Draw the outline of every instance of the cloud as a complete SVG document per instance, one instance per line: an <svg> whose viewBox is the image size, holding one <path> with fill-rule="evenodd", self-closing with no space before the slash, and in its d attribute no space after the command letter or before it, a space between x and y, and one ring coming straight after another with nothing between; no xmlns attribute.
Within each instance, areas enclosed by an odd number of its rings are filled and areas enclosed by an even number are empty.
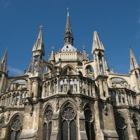
<svg viewBox="0 0 140 140"><path fill-rule="evenodd" d="M8 71L13 75L22 75L23 73L23 71L17 68L13 68L9 66L8 67Z"/></svg>
<svg viewBox="0 0 140 140"><path fill-rule="evenodd" d="M11 5L11 1L9 0L0 0L0 4L2 7L6 9L7 8Z"/></svg>

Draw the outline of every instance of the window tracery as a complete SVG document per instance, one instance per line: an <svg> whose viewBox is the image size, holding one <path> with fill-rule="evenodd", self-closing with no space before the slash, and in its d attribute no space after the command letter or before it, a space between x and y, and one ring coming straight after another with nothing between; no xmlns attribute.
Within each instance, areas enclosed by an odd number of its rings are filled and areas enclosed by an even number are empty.
<svg viewBox="0 0 140 140"><path fill-rule="evenodd" d="M127 124L124 118L119 114L118 114L115 119L116 121L116 126L117 132L119 136L119 140L128 140L128 135L127 128Z"/></svg>
<svg viewBox="0 0 140 140"><path fill-rule="evenodd" d="M62 129L61 127L62 131L62 134L61 137L62 135L61 139L64 140L76 140L76 119L75 121L76 116L76 112L75 112L71 103L67 103L64 107L61 113L62 119Z"/></svg>
<svg viewBox="0 0 140 140"><path fill-rule="evenodd" d="M44 119L43 128L42 132L43 131L42 133L43 137L42 135L43 139L44 140L50 140L52 128L52 122L53 114L52 107L49 105L46 109L44 115Z"/></svg>
<svg viewBox="0 0 140 140"><path fill-rule="evenodd" d="M10 127L9 136L9 140L19 140L20 135L22 128L22 120L20 116L19 115L15 117L10 123Z"/></svg>
<svg viewBox="0 0 140 140"><path fill-rule="evenodd" d="M93 114L89 106L90 105L86 105L84 108L85 122L85 127L88 140L95 140L95 134L93 120Z"/></svg>
<svg viewBox="0 0 140 140"><path fill-rule="evenodd" d="M132 118L132 119L134 123L136 129L136 133L138 138L138 140L140 140L140 128L138 120L134 114Z"/></svg>
<svg viewBox="0 0 140 140"><path fill-rule="evenodd" d="M5 122L5 119L3 115L0 120L0 128L2 128Z"/></svg>

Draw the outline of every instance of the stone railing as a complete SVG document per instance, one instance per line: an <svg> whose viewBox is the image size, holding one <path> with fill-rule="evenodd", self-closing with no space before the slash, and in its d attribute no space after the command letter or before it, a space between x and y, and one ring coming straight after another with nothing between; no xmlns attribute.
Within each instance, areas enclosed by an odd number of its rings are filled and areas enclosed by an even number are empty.
<svg viewBox="0 0 140 140"><path fill-rule="evenodd" d="M76 76L73 75L69 76L64 76L56 77L46 81L44 81L42 89L42 98L44 98L57 94L84 94L91 97L95 97L95 84L91 79L87 78L79 78L79 76Z"/></svg>
<svg viewBox="0 0 140 140"><path fill-rule="evenodd" d="M126 105L133 106L137 106L138 104L136 94L135 92L132 92L128 90L122 89L116 89L114 90L110 90L109 92L111 100L115 106L120 106L124 105L122 106Z"/></svg>
<svg viewBox="0 0 140 140"><path fill-rule="evenodd" d="M29 91L25 90L26 91L18 90L13 90L15 91L11 91L6 93L2 95L1 94L0 101L0 106L3 107L23 107L24 105L25 99L26 101L27 93Z"/></svg>

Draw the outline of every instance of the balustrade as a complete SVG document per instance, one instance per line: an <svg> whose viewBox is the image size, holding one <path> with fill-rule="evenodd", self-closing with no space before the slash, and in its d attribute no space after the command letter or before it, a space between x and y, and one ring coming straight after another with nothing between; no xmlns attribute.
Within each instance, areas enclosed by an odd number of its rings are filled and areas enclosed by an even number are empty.
<svg viewBox="0 0 140 140"><path fill-rule="evenodd" d="M50 79L50 80L44 82L42 91L42 98L44 98L57 94L65 94L69 93L74 94L84 94L88 96L94 96L95 98L95 85L90 81L87 80L89 79L79 79L79 77L75 76L62 76L62 77Z"/></svg>
<svg viewBox="0 0 140 140"><path fill-rule="evenodd" d="M13 91L11 92L6 93L3 95L1 95L0 102L0 106L9 107L23 107L24 105L24 103L26 99L27 95L27 91Z"/></svg>

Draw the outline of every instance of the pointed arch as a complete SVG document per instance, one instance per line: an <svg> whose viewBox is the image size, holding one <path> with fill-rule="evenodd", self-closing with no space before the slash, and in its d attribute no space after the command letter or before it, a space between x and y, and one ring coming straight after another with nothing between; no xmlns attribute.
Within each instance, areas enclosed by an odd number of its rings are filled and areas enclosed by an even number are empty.
<svg viewBox="0 0 140 140"><path fill-rule="evenodd" d="M44 118L43 122L43 126L42 129L43 127L42 132L42 140L50 140L51 136L52 128L52 124L53 114L53 110L51 104L47 104L45 107L44 111L43 112L43 120Z"/></svg>
<svg viewBox="0 0 140 140"><path fill-rule="evenodd" d="M63 74L69 75L74 74L78 73L77 72L77 71L72 65L68 64L65 66L64 66L62 70Z"/></svg>
<svg viewBox="0 0 140 140"><path fill-rule="evenodd" d="M136 133L138 140L140 140L140 121L137 115L134 113L132 117L133 122L135 126Z"/></svg>
<svg viewBox="0 0 140 140"><path fill-rule="evenodd" d="M10 120L9 125L8 136L8 140L19 140L20 135L22 130L22 124L23 118L21 114L17 113L13 115Z"/></svg>
<svg viewBox="0 0 140 140"><path fill-rule="evenodd" d="M87 103L86 103L83 108L84 108L85 122L85 128L88 140L95 140L95 134L94 127L94 123L93 120L94 122L93 116L93 112L92 112L89 104Z"/></svg>
<svg viewBox="0 0 140 140"><path fill-rule="evenodd" d="M69 99L65 101L62 103L60 110L61 108L61 112L62 111L64 107L68 104L71 104L72 105L75 112L76 112L78 108L75 103L72 99Z"/></svg>
<svg viewBox="0 0 140 140"><path fill-rule="evenodd" d="M94 70L92 66L91 65L87 65L85 69L86 69L86 74L89 74L94 72Z"/></svg>
<svg viewBox="0 0 140 140"><path fill-rule="evenodd" d="M76 110L74 108L73 104L69 101L68 101L64 103L61 109L61 124L62 122L61 129L61 139L64 140L76 140L76 136L77 138L76 133Z"/></svg>
<svg viewBox="0 0 140 140"><path fill-rule="evenodd" d="M119 140L128 140L128 135L127 126L128 128L127 123L125 117L126 116L122 114L124 113L118 113L120 112L116 113L115 117L116 127L117 132L119 137Z"/></svg>

